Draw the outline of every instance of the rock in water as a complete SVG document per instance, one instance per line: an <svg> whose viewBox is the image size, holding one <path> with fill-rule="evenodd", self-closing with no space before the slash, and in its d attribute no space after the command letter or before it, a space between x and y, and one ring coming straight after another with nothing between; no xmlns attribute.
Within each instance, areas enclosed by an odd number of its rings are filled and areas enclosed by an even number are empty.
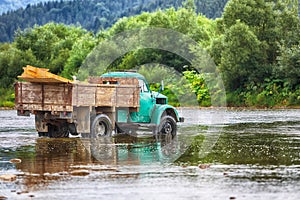
<svg viewBox="0 0 300 200"><path fill-rule="evenodd" d="M206 169L210 167L210 165L208 164L200 164L198 167L201 169Z"/></svg>
<svg viewBox="0 0 300 200"><path fill-rule="evenodd" d="M22 162L21 159L15 158L16 159L12 159L8 162L13 163L21 163Z"/></svg>
<svg viewBox="0 0 300 200"><path fill-rule="evenodd" d="M16 175L6 174L0 176L0 180L7 181L15 181L16 179Z"/></svg>
<svg viewBox="0 0 300 200"><path fill-rule="evenodd" d="M75 170L70 173L72 176L85 176L90 174L88 170Z"/></svg>

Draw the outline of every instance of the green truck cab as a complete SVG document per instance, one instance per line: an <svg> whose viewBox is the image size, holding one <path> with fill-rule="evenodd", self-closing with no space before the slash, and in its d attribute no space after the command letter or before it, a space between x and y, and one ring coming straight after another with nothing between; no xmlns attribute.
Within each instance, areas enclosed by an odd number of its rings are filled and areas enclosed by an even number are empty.
<svg viewBox="0 0 300 200"><path fill-rule="evenodd" d="M168 105L168 98L159 92L151 91L148 83L144 76L138 73L134 72L110 72L102 75L101 77L106 78L110 77L113 78L135 78L138 80L140 91L140 106L139 111L135 112L130 112L130 110L125 108L119 108L117 112L116 123L117 131L131 133L143 128L150 129L154 133L159 133L170 134L173 136L175 136L177 132L177 122L183 122L184 118L179 116L178 112L174 106ZM162 82L160 91L162 91L164 87Z"/></svg>

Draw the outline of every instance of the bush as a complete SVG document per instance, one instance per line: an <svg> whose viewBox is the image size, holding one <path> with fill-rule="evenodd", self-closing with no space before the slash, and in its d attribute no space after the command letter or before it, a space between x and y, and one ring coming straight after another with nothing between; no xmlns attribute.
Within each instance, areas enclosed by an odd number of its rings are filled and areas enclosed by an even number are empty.
<svg viewBox="0 0 300 200"><path fill-rule="evenodd" d="M294 93L290 93L290 94L287 100L287 105L291 106L300 105L300 91L298 90L297 89Z"/></svg>
<svg viewBox="0 0 300 200"><path fill-rule="evenodd" d="M0 107L6 107L13 108L14 106L14 98L15 100L14 90L12 88L8 89L4 88L0 88Z"/></svg>
<svg viewBox="0 0 300 200"><path fill-rule="evenodd" d="M15 106L14 102L8 101L3 101L5 102L0 102L0 106L2 107L6 107L13 108Z"/></svg>

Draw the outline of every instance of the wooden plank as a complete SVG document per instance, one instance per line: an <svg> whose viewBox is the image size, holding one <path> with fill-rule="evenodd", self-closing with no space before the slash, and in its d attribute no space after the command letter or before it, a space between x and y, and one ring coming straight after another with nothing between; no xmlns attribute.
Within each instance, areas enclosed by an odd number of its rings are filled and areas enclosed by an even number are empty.
<svg viewBox="0 0 300 200"><path fill-rule="evenodd" d="M65 103L70 104L70 98L71 92L68 86L66 85L46 85L38 84L26 83L22 83L22 98L23 102L36 103L41 102L42 100L42 87L44 87L44 98L45 103L49 102L50 103L59 104L63 104ZM21 93L21 89L19 86L18 93L19 94Z"/></svg>
<svg viewBox="0 0 300 200"><path fill-rule="evenodd" d="M86 106L105 107L125 107L132 108L137 111L139 107L139 88L135 85L120 85L88 84L52 84L30 83L16 83L16 108L25 110L50 111L72 111L72 107Z"/></svg>
<svg viewBox="0 0 300 200"><path fill-rule="evenodd" d="M41 91L38 92L36 91L23 90L22 93L22 100L23 104L28 103L35 103L37 104L42 102L42 98Z"/></svg>
<svg viewBox="0 0 300 200"><path fill-rule="evenodd" d="M72 112L73 110L73 106L69 106L55 105L46 105L42 106L41 104L23 104L22 106L20 105L16 105L16 109L18 110L22 110L39 111L61 111Z"/></svg>
<svg viewBox="0 0 300 200"><path fill-rule="evenodd" d="M67 84L58 84L52 85L36 83L18 83L16 89L18 92L18 97L16 103L16 107L24 110L36 110L43 111L41 110L58 111L72 111L71 100L71 86Z"/></svg>
<svg viewBox="0 0 300 200"><path fill-rule="evenodd" d="M139 107L139 93L140 91L138 87L134 86L125 86L123 87L118 87L117 90L117 97L116 97L118 100L117 106L120 107Z"/></svg>
<svg viewBox="0 0 300 200"><path fill-rule="evenodd" d="M62 77L51 73L50 74L49 69L43 68L39 68L28 65L22 69L24 70L24 71L21 76L18 76L18 78L22 79L29 82L36 83L71 83L72 81L68 79Z"/></svg>
<svg viewBox="0 0 300 200"><path fill-rule="evenodd" d="M97 86L96 99L95 106L100 106L98 107L105 106L114 106L115 104L115 94L116 86L108 85L104 85L102 84Z"/></svg>
<svg viewBox="0 0 300 200"><path fill-rule="evenodd" d="M72 95L72 105L75 106L91 106L95 105L95 97L97 86L95 85L79 84L75 84L73 88Z"/></svg>
<svg viewBox="0 0 300 200"><path fill-rule="evenodd" d="M20 83L18 89L18 93L19 95L18 100L19 98L22 103L40 103L42 99L40 98L42 97L41 92L41 86L39 85L34 85L30 83Z"/></svg>

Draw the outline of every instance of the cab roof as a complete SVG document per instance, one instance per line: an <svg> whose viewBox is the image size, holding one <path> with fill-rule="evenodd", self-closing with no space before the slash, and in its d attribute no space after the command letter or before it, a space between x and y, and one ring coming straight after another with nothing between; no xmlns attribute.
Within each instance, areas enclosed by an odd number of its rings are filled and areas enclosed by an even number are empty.
<svg viewBox="0 0 300 200"><path fill-rule="evenodd" d="M142 80L144 80L146 83L146 80L144 76L138 73L134 72L107 72L109 73L102 74L101 77L111 77L126 78L136 78Z"/></svg>

